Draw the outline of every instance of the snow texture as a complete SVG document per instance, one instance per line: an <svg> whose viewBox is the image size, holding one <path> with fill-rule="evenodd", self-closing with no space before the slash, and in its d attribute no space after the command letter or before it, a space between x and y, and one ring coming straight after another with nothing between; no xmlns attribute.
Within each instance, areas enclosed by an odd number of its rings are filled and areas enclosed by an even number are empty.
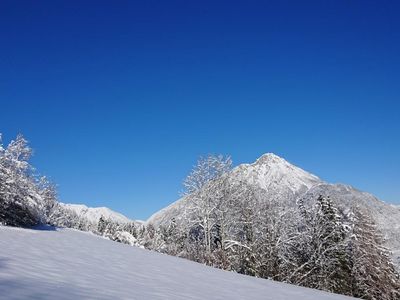
<svg viewBox="0 0 400 300"><path fill-rule="evenodd" d="M0 226L0 298L9 300L26 299L142 299L150 300L157 299L203 299L219 299L308 300L341 300L353 298L237 274L208 267L189 261L110 241L90 234L68 229L59 229L48 227L33 229L25 229Z"/></svg>

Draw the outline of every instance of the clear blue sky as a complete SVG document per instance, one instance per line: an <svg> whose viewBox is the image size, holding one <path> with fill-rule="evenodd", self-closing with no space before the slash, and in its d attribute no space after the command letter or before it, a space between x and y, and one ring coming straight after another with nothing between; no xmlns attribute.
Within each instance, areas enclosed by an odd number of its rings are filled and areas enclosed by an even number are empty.
<svg viewBox="0 0 400 300"><path fill-rule="evenodd" d="M82 203L92 206L108 206L133 218L143 219L177 199L182 180L200 155L210 153L231 154L235 163L252 162L265 152L273 152L330 182L344 182L373 193L387 202L400 203L400 9L398 1L124 1L3 1L0 6L0 129L6 142L21 132L29 139L35 151L33 162L40 172L50 176L59 186L60 199L65 202Z"/></svg>

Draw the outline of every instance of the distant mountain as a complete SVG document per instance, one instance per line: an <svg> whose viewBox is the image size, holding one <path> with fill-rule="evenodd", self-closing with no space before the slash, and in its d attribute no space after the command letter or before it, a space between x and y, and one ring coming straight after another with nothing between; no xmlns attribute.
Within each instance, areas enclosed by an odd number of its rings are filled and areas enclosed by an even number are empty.
<svg viewBox="0 0 400 300"><path fill-rule="evenodd" d="M251 164L243 164L236 167L231 172L227 174L229 181L233 184L240 181L252 186L254 186L263 191L263 198L265 201L272 200L281 202L283 206L295 206L298 199L302 199L306 202L312 199L316 199L319 195L328 196L340 207L345 210L355 206L368 211L373 216L378 227L385 237L387 247L392 250L395 262L400 266L400 207L388 204L380 200L368 193L360 191L350 186L341 184L329 184L320 179L316 176L301 169L291 164L282 158L272 153L269 153L262 156L255 162ZM183 214L192 204L189 196L182 198L152 215L147 221L155 226L166 225L173 219L179 220Z"/></svg>
<svg viewBox="0 0 400 300"><path fill-rule="evenodd" d="M78 216L86 218L88 221L92 222L97 223L101 216L105 218L113 221L119 223L124 223L135 222L122 214L114 211L106 207L89 207L85 205L79 204L70 204L60 203L62 207L74 211Z"/></svg>

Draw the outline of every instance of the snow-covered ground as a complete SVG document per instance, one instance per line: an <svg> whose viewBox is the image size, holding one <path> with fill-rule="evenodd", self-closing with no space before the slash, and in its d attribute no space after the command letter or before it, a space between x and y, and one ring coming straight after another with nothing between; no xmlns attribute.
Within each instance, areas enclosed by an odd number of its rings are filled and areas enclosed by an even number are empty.
<svg viewBox="0 0 400 300"><path fill-rule="evenodd" d="M68 229L55 229L51 227L44 227L37 229L25 229L0 226L0 298L9 300L26 299L136 299L142 300L163 299L218 299L311 300L343 300L352 298L241 275L208 267L189 261L110 241L91 234Z"/></svg>

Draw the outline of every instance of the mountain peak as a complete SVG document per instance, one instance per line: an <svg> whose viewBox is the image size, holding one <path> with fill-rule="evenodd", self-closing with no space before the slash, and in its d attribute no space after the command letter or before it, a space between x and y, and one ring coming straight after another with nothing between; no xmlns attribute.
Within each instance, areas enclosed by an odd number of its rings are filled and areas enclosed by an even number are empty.
<svg viewBox="0 0 400 300"><path fill-rule="evenodd" d="M284 159L273 153L266 153L259 158L253 163L249 165L245 164L238 167L243 176L247 177L247 181L254 183L267 190L287 188L295 193L299 192L305 188L309 188L322 182L318 177L290 163Z"/></svg>
<svg viewBox="0 0 400 300"><path fill-rule="evenodd" d="M264 154L256 160L255 164L271 164L280 163L284 163L288 164L288 162L282 158L277 155L273 153L266 153Z"/></svg>

